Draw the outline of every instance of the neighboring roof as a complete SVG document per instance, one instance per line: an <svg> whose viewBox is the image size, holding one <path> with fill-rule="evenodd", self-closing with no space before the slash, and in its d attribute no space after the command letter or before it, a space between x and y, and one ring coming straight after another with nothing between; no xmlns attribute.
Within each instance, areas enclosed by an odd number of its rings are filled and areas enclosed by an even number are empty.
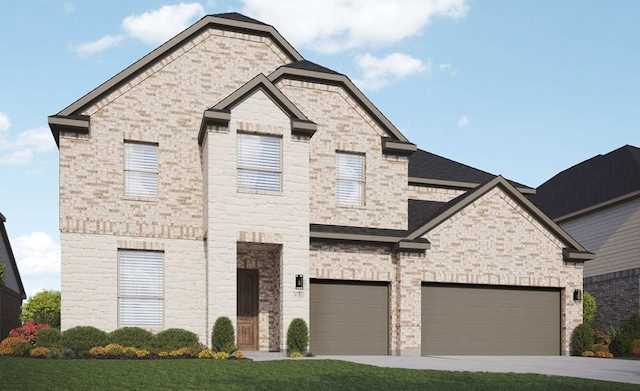
<svg viewBox="0 0 640 391"><path fill-rule="evenodd" d="M291 118L292 133L305 136L312 137L318 126L308 119L280 90L276 88L264 74L260 73L255 77L212 107L204 112L201 126L198 138L200 145L203 141L206 130L206 124L209 122L221 124L224 126L228 126L231 110L247 97L253 94L255 91L260 90L267 94L274 103Z"/></svg>
<svg viewBox="0 0 640 391"><path fill-rule="evenodd" d="M122 85L146 70L180 47L202 31L209 28L216 28L231 31L241 31L256 35L267 36L287 55L292 62L304 59L279 33L274 27L237 13L223 13L225 14L209 15L205 16L197 22L186 29L110 79L62 110L55 116L49 118L58 117L56 126L50 126L54 138L58 141L59 132L66 130L59 126L60 118L81 114L87 108ZM69 131L73 132L77 130L72 127Z"/></svg>
<svg viewBox="0 0 640 391"><path fill-rule="evenodd" d="M26 299L26 294L19 272L15 258L10 244L8 234L6 230L5 225L6 220L5 216L0 213L0 234L1 238L4 242L7 254L9 259L3 260L5 264L9 266L13 269L14 273L20 292L16 293L20 294L22 299ZM5 269L5 276L7 272Z"/></svg>
<svg viewBox="0 0 640 391"><path fill-rule="evenodd" d="M599 155L575 165L559 173L538 187L536 196L530 198L535 204L552 218L562 220L605 206L611 201L619 199L621 202L627 195L636 196L640 191L640 148L628 144L604 155Z"/></svg>
<svg viewBox="0 0 640 391"><path fill-rule="evenodd" d="M475 188L480 184L493 179L495 175L469 166L443 157L420 149L419 149L409 157L409 182L429 184L438 186L464 188ZM535 190L527 186L514 181L507 180L522 193L534 194Z"/></svg>
<svg viewBox="0 0 640 391"><path fill-rule="evenodd" d="M423 252L431 247L429 241L423 238L418 238L410 240L405 237L410 232L406 230L386 229L363 227L333 225L315 224L310 224L310 240L325 240L355 242L366 242L392 246L392 251L416 251Z"/></svg>
<svg viewBox="0 0 640 391"><path fill-rule="evenodd" d="M419 224L415 221L417 217L409 217L415 227L406 239L410 240L414 240L421 237L484 195L495 187L499 187L561 241L570 248L571 259L576 260L586 260L593 256L574 239L548 217L511 184L501 176L496 177L461 195L444 204L438 203L410 202L410 211L413 209L414 216L420 215L425 216L426 220ZM427 209L421 212L417 210L422 207Z"/></svg>
<svg viewBox="0 0 640 391"><path fill-rule="evenodd" d="M302 60L300 61L294 62L283 66L285 67L312 71L328 73L337 75L341 75L340 73L310 61L306 60Z"/></svg>
<svg viewBox="0 0 640 391"><path fill-rule="evenodd" d="M342 87L360 106L385 132L390 137L397 140L408 143L408 140L384 115L353 83L347 76L336 72L308 61L302 61L295 65L289 64L281 66L267 77L275 84L282 79L290 79L307 81L311 81L323 84L336 85Z"/></svg>

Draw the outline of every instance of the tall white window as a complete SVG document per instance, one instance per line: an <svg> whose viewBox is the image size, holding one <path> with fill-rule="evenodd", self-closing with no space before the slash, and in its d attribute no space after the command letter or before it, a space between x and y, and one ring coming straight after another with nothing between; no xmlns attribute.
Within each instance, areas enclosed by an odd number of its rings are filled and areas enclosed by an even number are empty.
<svg viewBox="0 0 640 391"><path fill-rule="evenodd" d="M118 327L133 326L145 328L162 328L164 316L163 279L163 253L155 251L118 250Z"/></svg>
<svg viewBox="0 0 640 391"><path fill-rule="evenodd" d="M281 138L279 137L239 133L238 138L237 185L239 190L246 190L272 192L281 192Z"/></svg>
<svg viewBox="0 0 640 391"><path fill-rule="evenodd" d="M336 195L338 204L347 205L364 205L364 187L365 183L364 170L364 156L359 154L345 153L336 152L337 182L337 186Z"/></svg>
<svg viewBox="0 0 640 391"><path fill-rule="evenodd" d="M156 198L158 193L158 146L153 144L146 144L130 142L125 141L124 160L125 196L137 197Z"/></svg>

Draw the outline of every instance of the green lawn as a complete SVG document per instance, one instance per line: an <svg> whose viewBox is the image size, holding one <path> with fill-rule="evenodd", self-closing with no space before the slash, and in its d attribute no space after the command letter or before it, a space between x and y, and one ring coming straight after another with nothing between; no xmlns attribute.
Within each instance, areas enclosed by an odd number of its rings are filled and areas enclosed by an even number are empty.
<svg viewBox="0 0 640 391"><path fill-rule="evenodd" d="M537 375L426 371L402 369L392 369L328 360L292 360L263 362L199 360L150 360L146 361L106 360L53 360L0 357L0 390L89 390L93 389L132 390L157 390L164 389L189 390L369 390L486 390L638 390L636 385Z"/></svg>

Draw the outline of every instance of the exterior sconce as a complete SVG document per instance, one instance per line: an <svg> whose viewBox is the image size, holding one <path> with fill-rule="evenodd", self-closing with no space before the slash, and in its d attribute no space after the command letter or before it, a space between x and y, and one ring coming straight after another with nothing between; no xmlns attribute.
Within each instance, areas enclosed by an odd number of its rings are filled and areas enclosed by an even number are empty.
<svg viewBox="0 0 640 391"><path fill-rule="evenodd" d="M581 301L582 299L582 291L578 289L575 289L573 293L573 300L576 301Z"/></svg>
<svg viewBox="0 0 640 391"><path fill-rule="evenodd" d="M298 290L302 290L304 289L303 276L302 274L296 274L295 279L295 289Z"/></svg>

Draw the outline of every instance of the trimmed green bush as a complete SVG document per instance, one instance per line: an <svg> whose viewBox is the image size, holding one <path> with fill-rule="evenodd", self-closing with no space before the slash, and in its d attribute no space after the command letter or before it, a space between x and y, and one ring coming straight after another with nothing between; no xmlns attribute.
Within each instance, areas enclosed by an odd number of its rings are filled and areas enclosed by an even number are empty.
<svg viewBox="0 0 640 391"><path fill-rule="evenodd" d="M109 334L109 342L142 349L150 349L153 345L154 335L150 331L137 327L124 327L115 330Z"/></svg>
<svg viewBox="0 0 640 391"><path fill-rule="evenodd" d="M610 350L617 355L624 355L629 354L630 344L636 339L640 339L640 314L634 313L625 323L625 324L621 331L615 337L610 346Z"/></svg>
<svg viewBox="0 0 640 391"><path fill-rule="evenodd" d="M39 324L47 324L54 328L60 328L61 298L61 293L58 291L50 290L46 290L37 293L29 299L22 307L20 318L23 322L34 321Z"/></svg>
<svg viewBox="0 0 640 391"><path fill-rule="evenodd" d="M594 343L594 332L592 327L587 323L582 323L576 327L571 338L571 346L572 352L577 353L577 355L581 355L586 351L592 351Z"/></svg>
<svg viewBox="0 0 640 391"><path fill-rule="evenodd" d="M155 352L164 351L171 351L186 347L190 347L199 344L198 337L195 333L187 330L176 328L171 328L160 332L154 338L152 346Z"/></svg>
<svg viewBox="0 0 640 391"><path fill-rule="evenodd" d="M299 318L294 318L290 324L287 333L287 347L289 352L295 352L304 353L308 347L309 339L309 335L308 328L306 323L303 319Z"/></svg>
<svg viewBox="0 0 640 391"><path fill-rule="evenodd" d="M216 352L221 352L232 353L236 350L234 329L231 320L227 317L218 317L214 325L212 331L212 350Z"/></svg>
<svg viewBox="0 0 640 391"><path fill-rule="evenodd" d="M592 322L595 320L595 316L597 311L597 305L595 297L585 290L583 293L583 322L593 324Z"/></svg>
<svg viewBox="0 0 640 391"><path fill-rule="evenodd" d="M91 326L78 326L67 330L62 333L62 343L64 348L71 349L77 357L82 358L89 356L88 352L90 348L97 346L104 346L108 341L108 333Z"/></svg>
<svg viewBox="0 0 640 391"><path fill-rule="evenodd" d="M58 329L53 328L49 329L39 329L37 332L37 336L35 346L38 347L46 347L50 348L55 347L62 346L62 332Z"/></svg>

